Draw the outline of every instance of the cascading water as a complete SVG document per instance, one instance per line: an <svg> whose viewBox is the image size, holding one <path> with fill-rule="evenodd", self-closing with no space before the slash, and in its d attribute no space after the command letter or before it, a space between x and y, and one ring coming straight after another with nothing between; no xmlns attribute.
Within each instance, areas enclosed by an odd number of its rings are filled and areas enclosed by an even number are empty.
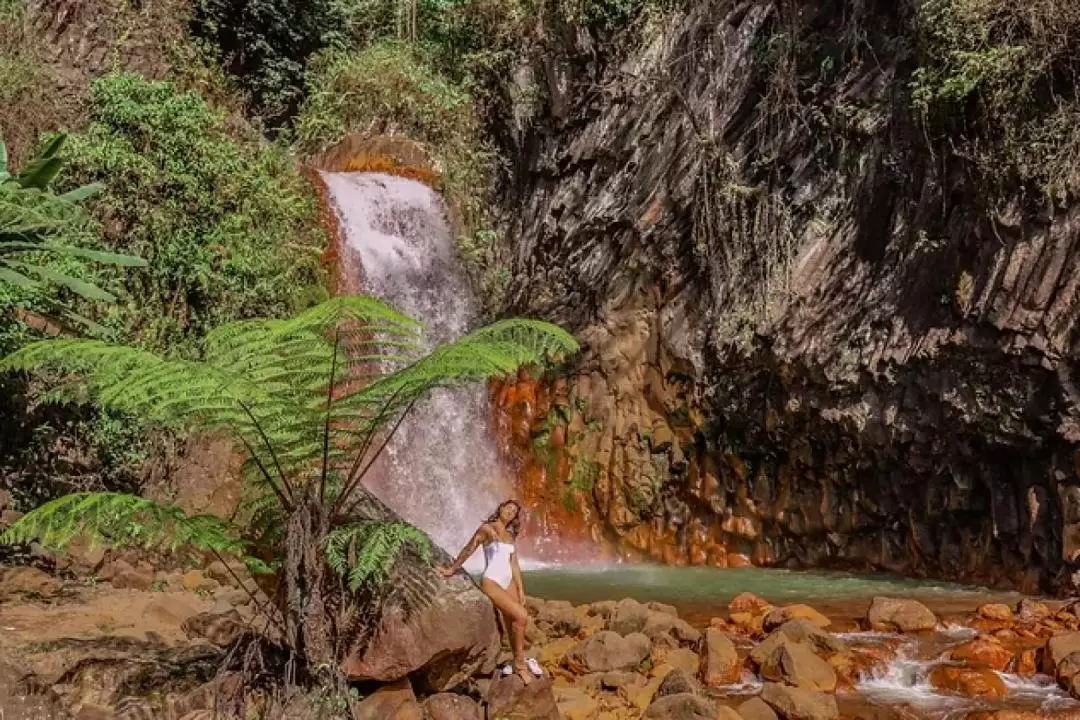
<svg viewBox="0 0 1080 720"><path fill-rule="evenodd" d="M355 253L361 267L353 271L343 257L343 272L360 272L359 282L345 282L346 287L357 287L421 321L432 344L453 340L465 333L476 318L474 298L456 260L453 237L441 197L428 186L412 180L383 173L322 173L329 197L336 213L345 251ZM489 424L488 398L483 387L438 391L415 408L385 451L383 463L368 476L367 486L402 517L427 532L443 548L454 554L500 501L512 493ZM480 560L475 556L467 568L475 571Z"/></svg>

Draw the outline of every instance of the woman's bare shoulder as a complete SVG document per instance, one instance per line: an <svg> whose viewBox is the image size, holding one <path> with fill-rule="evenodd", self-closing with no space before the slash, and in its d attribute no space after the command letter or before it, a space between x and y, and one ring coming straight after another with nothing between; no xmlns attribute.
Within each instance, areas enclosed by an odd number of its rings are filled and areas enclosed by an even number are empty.
<svg viewBox="0 0 1080 720"><path fill-rule="evenodd" d="M476 532L476 536L478 536L485 540L490 540L496 537L496 533L491 524L485 522L480 525Z"/></svg>

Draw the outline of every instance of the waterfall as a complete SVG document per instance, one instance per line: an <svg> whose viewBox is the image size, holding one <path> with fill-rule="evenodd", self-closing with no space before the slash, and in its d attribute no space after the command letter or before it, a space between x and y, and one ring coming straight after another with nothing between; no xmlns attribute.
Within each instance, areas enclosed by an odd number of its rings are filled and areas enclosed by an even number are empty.
<svg viewBox="0 0 1080 720"><path fill-rule="evenodd" d="M345 278L345 287L360 287L363 293L380 299L424 323L427 340L434 344L456 339L470 329L476 319L476 302L456 258L453 235L441 197L426 184L381 173L322 173L342 238L343 272L360 272L360 278ZM489 403L484 386L438 391L414 408L367 479L367 487L406 520L427 532L436 543L453 555L502 500L512 494L489 422ZM344 259L345 252L355 253L360 267L353 271ZM466 568L476 570L482 562L477 554Z"/></svg>

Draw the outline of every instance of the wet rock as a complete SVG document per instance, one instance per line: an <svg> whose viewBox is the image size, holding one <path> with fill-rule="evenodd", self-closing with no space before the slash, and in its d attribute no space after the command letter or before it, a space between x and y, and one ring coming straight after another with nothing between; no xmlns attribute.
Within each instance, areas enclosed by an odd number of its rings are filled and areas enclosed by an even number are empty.
<svg viewBox="0 0 1080 720"><path fill-rule="evenodd" d="M468 580L458 577L439 583L431 600L416 612L407 613L398 606L384 610L370 643L352 652L342 667L350 678L357 681L372 680L388 683L411 675L426 690L437 692L448 690L475 674L492 670L499 651L500 641L493 608L485 596Z"/></svg>
<svg viewBox="0 0 1080 720"><path fill-rule="evenodd" d="M742 664L734 644L726 634L715 628L706 629L702 652L701 666L703 683L711 687L732 684L740 679Z"/></svg>
<svg viewBox="0 0 1080 720"><path fill-rule="evenodd" d="M1052 677L1056 676L1057 665L1066 657L1074 652L1080 652L1080 632L1071 632L1054 635L1047 642L1043 655L1043 672Z"/></svg>
<svg viewBox="0 0 1080 720"><path fill-rule="evenodd" d="M729 604L728 607L729 613L733 613L766 614L772 609L772 605L767 601L752 593L746 592L738 594Z"/></svg>
<svg viewBox="0 0 1080 720"><path fill-rule="evenodd" d="M36 568L27 566L16 566L18 567L0 568L0 601L6 601L18 596L46 599L54 597L59 593L61 588L60 584L55 578Z"/></svg>
<svg viewBox="0 0 1080 720"><path fill-rule="evenodd" d="M580 642L566 654L566 660L571 669L579 673L592 672L605 672L615 670L635 670L650 654L651 644L647 637L638 633L633 633L624 637L612 631L602 631Z"/></svg>
<svg viewBox="0 0 1080 720"><path fill-rule="evenodd" d="M1017 675L1024 676L1030 676L1036 674L1039 668L1038 656L1035 649L1029 648L1020 651L1016 656L1014 671Z"/></svg>
<svg viewBox="0 0 1080 720"><path fill-rule="evenodd" d="M694 694L685 693L663 697L656 700L650 705L641 720L717 720L717 710L714 703Z"/></svg>
<svg viewBox="0 0 1080 720"><path fill-rule="evenodd" d="M692 674L680 668L675 668L662 677L663 679L657 692L657 697L663 697L671 695L686 694L698 694L701 690L701 686Z"/></svg>
<svg viewBox="0 0 1080 720"><path fill-rule="evenodd" d="M848 650L831 654L826 660L837 674L838 684L844 683L851 687L856 684L860 678L867 675L883 673L887 667L887 661L880 657L864 652Z"/></svg>
<svg viewBox="0 0 1080 720"><path fill-rule="evenodd" d="M829 663L816 655L807 645L785 639L762 663L760 673L763 678L776 682L782 682L798 687L827 692L835 692L837 681L836 672Z"/></svg>
<svg viewBox="0 0 1080 720"><path fill-rule="evenodd" d="M352 720L423 720L423 713L410 684L408 680L403 680L398 682L381 686L374 693L352 706Z"/></svg>
<svg viewBox="0 0 1080 720"><path fill-rule="evenodd" d="M520 677L513 675L508 677L500 677L492 681L487 691L487 720L561 720L556 702L551 679L547 677L534 680L526 687Z"/></svg>
<svg viewBox="0 0 1080 720"><path fill-rule="evenodd" d="M835 699L832 695L807 689L767 682L760 697L770 707L784 720L834 720L839 717L839 710Z"/></svg>
<svg viewBox="0 0 1080 720"><path fill-rule="evenodd" d="M634 633L638 633L642 631L648 621L650 612L648 608L635 600L627 598L622 600L617 603L611 615L608 625L609 630L625 636Z"/></svg>
<svg viewBox="0 0 1080 720"><path fill-rule="evenodd" d="M756 665L761 666L776 649L786 642L804 643L813 649L816 653L824 655L830 653L839 652L845 649L844 643L832 635L821 630L811 623L804 620L796 620L785 624L771 633L758 645L751 650L750 658Z"/></svg>
<svg viewBox="0 0 1080 720"><path fill-rule="evenodd" d="M874 598L868 611L867 619L871 628L877 631L924 632L934 630L937 624L937 618L926 606L916 600L890 598L878 596Z"/></svg>
<svg viewBox="0 0 1080 720"><path fill-rule="evenodd" d="M555 686L554 692L557 708L563 720L595 720L599 707L598 701L587 693L574 687L565 687Z"/></svg>
<svg viewBox="0 0 1080 720"><path fill-rule="evenodd" d="M822 629L831 625L832 621L810 606L802 604L795 604L771 610L765 617L763 627L765 631L769 632L792 620L807 620Z"/></svg>
<svg viewBox="0 0 1080 720"><path fill-rule="evenodd" d="M977 614L982 618L995 621L1010 623L1014 620L1013 610L1007 605L998 603L984 604L978 607Z"/></svg>
<svg viewBox="0 0 1080 720"><path fill-rule="evenodd" d="M998 642L988 638L978 638L951 649L949 655L952 660L977 668L988 668L998 671L1005 671L1013 661L1013 653Z"/></svg>
<svg viewBox="0 0 1080 720"><path fill-rule="evenodd" d="M996 699L1006 697L1007 689L999 676L994 672L985 668L968 668L945 665L939 665L931 670L929 677L930 684L936 689L941 692L975 698L978 697Z"/></svg>
<svg viewBox="0 0 1080 720"><path fill-rule="evenodd" d="M738 714L745 720L779 720L777 714L768 704L758 697L754 697L738 706Z"/></svg>

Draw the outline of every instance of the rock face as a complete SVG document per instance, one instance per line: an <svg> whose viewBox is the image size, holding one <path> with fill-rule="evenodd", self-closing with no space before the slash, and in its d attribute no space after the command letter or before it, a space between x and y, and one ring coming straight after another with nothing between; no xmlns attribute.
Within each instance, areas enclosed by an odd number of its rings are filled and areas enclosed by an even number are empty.
<svg viewBox="0 0 1080 720"><path fill-rule="evenodd" d="M344 669L351 679L390 682L412 675L429 689L437 692L449 689L476 673L493 669L499 648L499 634L493 609L490 603L471 582L459 577L441 584L431 602L412 616L397 608L385 613L371 641L362 652L349 657Z"/></svg>
<svg viewBox="0 0 1080 720"><path fill-rule="evenodd" d="M577 332L586 349L565 385L497 390L503 436L524 419L524 440L559 406L575 432L551 432L557 463L585 479L572 498L590 509L581 535L610 541L620 552L679 564L843 566L1064 591L1080 562L1080 394L1075 375L1080 327L1080 229L1076 205L1024 201L1040 194L1018 188L991 202L983 179L949 149L950 137L929 148L909 93L918 37L915 13L902 3L863 5L852 16L825 2L805 7L795 20L769 0L713 0L670 15L630 42L614 43L584 32L554 34L519 74L546 99L520 111L505 143L518 168L505 197L514 252L512 312L557 319ZM824 74L801 64L816 52L790 54L792 86L783 86L774 64L760 62L760 48L779 44L844 58ZM534 498L554 516L562 511L536 487Z"/></svg>

